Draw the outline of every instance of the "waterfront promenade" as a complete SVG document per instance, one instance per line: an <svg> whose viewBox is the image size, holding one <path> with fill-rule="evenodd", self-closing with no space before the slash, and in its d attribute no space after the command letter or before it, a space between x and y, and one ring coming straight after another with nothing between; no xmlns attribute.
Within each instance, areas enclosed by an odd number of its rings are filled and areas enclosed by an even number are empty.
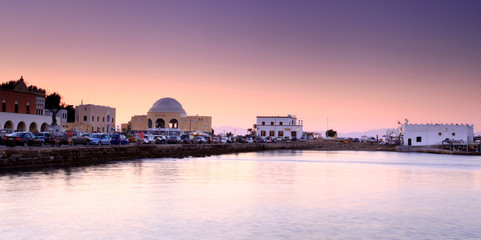
<svg viewBox="0 0 481 240"><path fill-rule="evenodd" d="M1 148L0 155L0 170L19 169L50 167L70 166L103 163L115 161L129 160L147 158L172 158L199 157L234 153L292 149L293 150L300 150L304 149L330 151L385 151L418 152L446 154L480 155L479 153L473 152L460 152L444 150L436 148L408 147L397 146L368 143L329 141L308 141L310 142L270 143L214 144L163 144L159 145L149 144L142 144L99 146L73 146L51 147L17 147L13 148L5 147Z"/></svg>

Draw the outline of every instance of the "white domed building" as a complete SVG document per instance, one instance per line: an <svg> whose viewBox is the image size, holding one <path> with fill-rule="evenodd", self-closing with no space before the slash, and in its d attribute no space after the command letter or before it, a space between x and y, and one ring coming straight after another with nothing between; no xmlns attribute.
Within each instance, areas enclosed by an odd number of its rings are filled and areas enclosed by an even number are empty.
<svg viewBox="0 0 481 240"><path fill-rule="evenodd" d="M129 125L131 131L140 131L155 132L167 135L176 134L181 134L185 131L201 131L209 134L212 130L212 116L188 116L182 106L176 99L170 98L161 98L154 103L147 113L147 115L137 115L132 117L128 125Z"/></svg>

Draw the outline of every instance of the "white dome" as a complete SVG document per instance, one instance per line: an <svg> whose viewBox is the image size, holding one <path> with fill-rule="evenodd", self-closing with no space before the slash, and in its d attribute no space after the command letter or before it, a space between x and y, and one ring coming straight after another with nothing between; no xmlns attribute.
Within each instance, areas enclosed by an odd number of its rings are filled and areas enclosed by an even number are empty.
<svg viewBox="0 0 481 240"><path fill-rule="evenodd" d="M186 115L186 113L181 104L176 100L172 98L162 98L155 102L150 109L149 112L162 112L177 113L181 113L182 115Z"/></svg>

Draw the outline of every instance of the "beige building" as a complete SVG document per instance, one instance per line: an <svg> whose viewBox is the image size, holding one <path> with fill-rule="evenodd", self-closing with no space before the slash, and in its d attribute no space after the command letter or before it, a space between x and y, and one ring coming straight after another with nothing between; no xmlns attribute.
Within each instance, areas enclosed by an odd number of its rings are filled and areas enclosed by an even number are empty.
<svg viewBox="0 0 481 240"><path fill-rule="evenodd" d="M129 123L130 130L135 131L142 131L161 132L165 134L170 133L174 133L179 134L185 131L201 131L209 134L212 130L212 116L188 116L180 103L176 100L172 98L162 98L155 102L149 110L147 115L134 115Z"/></svg>
<svg viewBox="0 0 481 240"><path fill-rule="evenodd" d="M115 126L116 109L111 107L88 104L86 105L80 105L76 107L75 112L75 117L74 130L78 130L84 132L115 132Z"/></svg>

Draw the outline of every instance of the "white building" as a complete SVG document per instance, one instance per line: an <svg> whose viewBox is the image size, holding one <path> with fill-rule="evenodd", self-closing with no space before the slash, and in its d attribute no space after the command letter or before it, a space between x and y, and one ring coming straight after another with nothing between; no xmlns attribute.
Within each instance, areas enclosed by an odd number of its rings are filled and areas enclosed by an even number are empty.
<svg viewBox="0 0 481 240"><path fill-rule="evenodd" d="M16 113L0 112L0 128L7 129L19 131L42 132L46 130L47 126L52 123L52 117L48 116L29 114ZM60 124L60 119L58 116L57 120Z"/></svg>
<svg viewBox="0 0 481 240"><path fill-rule="evenodd" d="M410 124L406 118L405 123L403 127L403 144L406 145L411 146L434 145L438 145L442 144L442 141L447 139L454 140L460 140L466 143L470 144L473 142L474 134L473 125L465 124Z"/></svg>
<svg viewBox="0 0 481 240"><path fill-rule="evenodd" d="M303 133L303 120L297 120L296 116L292 115L288 115L286 116L257 116L257 129L256 127L257 136L266 137L266 136L277 137L290 137L290 138L294 137L298 138L302 137Z"/></svg>

